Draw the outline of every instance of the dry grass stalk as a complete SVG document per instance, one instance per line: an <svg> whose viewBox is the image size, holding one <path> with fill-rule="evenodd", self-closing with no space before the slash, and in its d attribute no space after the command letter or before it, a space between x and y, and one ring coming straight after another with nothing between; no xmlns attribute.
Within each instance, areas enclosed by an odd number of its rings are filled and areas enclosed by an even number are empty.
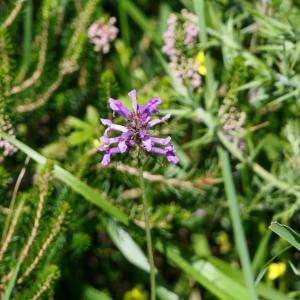
<svg viewBox="0 0 300 300"><path fill-rule="evenodd" d="M207 176L203 178L192 181L181 180L173 178L168 178L161 175L153 174L146 171L143 172L143 177L147 180L154 182L158 182L177 187L182 188L198 189L204 186L216 184L220 182L220 180L210 177L212 176ZM139 170L133 167L123 164L119 163L117 164L112 164L107 167L112 167L121 172L127 173L134 176L139 176ZM98 168L104 168L99 163Z"/></svg>
<svg viewBox="0 0 300 300"><path fill-rule="evenodd" d="M26 277L28 277L37 265L43 256L48 247L56 236L57 236L60 231L61 228L65 217L65 212L62 212L57 219L57 221L53 227L47 239L46 239L37 255L33 261L23 274L17 281L18 285L22 283Z"/></svg>
<svg viewBox="0 0 300 300"><path fill-rule="evenodd" d="M62 82L64 76L61 74L59 74L55 81L52 84L46 91L43 95L42 94L36 102L34 102L20 105L16 107L16 111L21 113L28 112L35 110L42 106L47 102L54 92L58 89Z"/></svg>
<svg viewBox="0 0 300 300"><path fill-rule="evenodd" d="M14 217L11 224L8 232L0 249L0 261L2 260L3 256L6 251L11 240L16 227L18 221L22 212L24 205L24 201L20 201L20 202L15 212Z"/></svg>
<svg viewBox="0 0 300 300"><path fill-rule="evenodd" d="M75 29L70 41L69 45L70 45L65 54L66 58L63 58L59 66L59 70L58 75L56 79L48 89L39 97L37 101L20 105L16 107L16 111L21 113L33 111L41 107L46 104L55 91L59 88L63 81L65 75L70 74L77 70L78 66L77 62L80 56L82 49L83 45L81 39L81 35L86 29L86 27L90 19L99 0L90 0L86 5L86 6L79 15L74 24Z"/></svg>
<svg viewBox="0 0 300 300"><path fill-rule="evenodd" d="M50 173L46 173L40 186L40 192L38 205L36 213L34 220L34 224L29 237L24 247L23 248L19 257L17 265L22 264L25 259L28 255L30 249L37 235L40 224L41 219L45 201L48 189ZM1 282L5 283L10 279L13 274L13 270L6 275L6 276L2 278Z"/></svg>
<svg viewBox="0 0 300 300"><path fill-rule="evenodd" d="M49 275L41 286L39 290L31 299L32 300L37 300L41 299L41 297L45 291L46 292L49 289L55 276L56 275L52 273L50 274Z"/></svg>
<svg viewBox="0 0 300 300"><path fill-rule="evenodd" d="M43 30L41 35L39 38L40 49L38 61L36 70L34 72L31 77L27 79L20 84L12 88L11 92L9 93L14 94L19 93L35 84L41 76L43 72L46 60L46 57L48 45L48 37L49 21L45 19L43 26Z"/></svg>
<svg viewBox="0 0 300 300"><path fill-rule="evenodd" d="M15 5L14 9L12 10L10 14L4 22L1 27L5 29L9 27L13 22L20 11L25 1L26 0L18 0Z"/></svg>
<svg viewBox="0 0 300 300"><path fill-rule="evenodd" d="M24 167L21 170L17 179L13 192L12 197L8 211L10 211L9 212L5 221L4 227L3 229L1 243L2 243L7 233L9 225L13 216L12 214L13 214L14 207L17 196L21 183L26 171L26 168L30 160L30 159L28 156L25 161Z"/></svg>

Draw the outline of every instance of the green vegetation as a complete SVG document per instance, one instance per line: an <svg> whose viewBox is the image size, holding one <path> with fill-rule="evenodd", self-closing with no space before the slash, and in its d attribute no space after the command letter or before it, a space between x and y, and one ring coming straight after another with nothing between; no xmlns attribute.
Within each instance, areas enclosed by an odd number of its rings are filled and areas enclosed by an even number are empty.
<svg viewBox="0 0 300 300"><path fill-rule="evenodd" d="M149 243L150 224L155 269L152 273L152 287L155 272L155 298L162 300L253 300L258 299L281 300L300 298L300 219L300 6L298 0L183 0L179 1L119 0L8 0L0 3L0 300L67 300L154 300L150 290L151 250ZM126 121L110 110L109 98L119 99L131 111L131 101L127 94L134 88L137 92L139 106L156 97L162 99L157 118L172 114L162 127L159 123L152 132L155 137L171 137L180 163L170 164L176 160L168 142L161 145L150 144L151 151L141 142L142 151L137 150L126 137L126 153L113 154L108 165L101 163L108 144L98 139L108 133L100 118L124 125ZM165 150L164 155L152 153L155 146ZM127 128L136 128L140 124L127 123Z"/></svg>

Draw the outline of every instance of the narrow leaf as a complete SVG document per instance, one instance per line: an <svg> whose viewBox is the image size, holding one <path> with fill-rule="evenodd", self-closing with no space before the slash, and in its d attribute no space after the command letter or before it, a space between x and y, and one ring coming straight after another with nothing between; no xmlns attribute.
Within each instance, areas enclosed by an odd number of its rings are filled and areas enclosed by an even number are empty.
<svg viewBox="0 0 300 300"><path fill-rule="evenodd" d="M277 222L272 222L269 228L283 239L300 251L300 235L291 228L289 226L281 224Z"/></svg>

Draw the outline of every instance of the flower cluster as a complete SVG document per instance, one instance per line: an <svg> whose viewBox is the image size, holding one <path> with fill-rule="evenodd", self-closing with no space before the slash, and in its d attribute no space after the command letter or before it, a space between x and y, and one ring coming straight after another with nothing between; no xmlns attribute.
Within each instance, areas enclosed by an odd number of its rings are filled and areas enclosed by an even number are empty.
<svg viewBox="0 0 300 300"><path fill-rule="evenodd" d="M2 139L0 139L0 147L3 151L3 152L0 156L0 162L4 160L4 157L10 156L14 154L17 150L18 149L7 141ZM7 116L0 116L0 127L1 131L5 132L10 135L10 136L15 137L15 131L10 121Z"/></svg>
<svg viewBox="0 0 300 300"><path fill-rule="evenodd" d="M171 14L168 19L168 26L167 30L164 34L164 44L162 51L168 56L169 62L169 66L181 83L189 82L193 88L197 88L201 86L201 78L200 74L205 75L204 65L204 61L195 57L193 52L197 47L199 31L197 21L197 16L189 12L185 8L181 12L180 16L176 16L175 14Z"/></svg>
<svg viewBox="0 0 300 300"><path fill-rule="evenodd" d="M128 95L131 97L133 106L133 112L129 111L119 100L109 99L109 103L112 110L126 120L125 126L113 123L110 119L100 119L103 125L108 126L100 140L104 144L98 148L101 151L105 153L102 161L102 165L106 165L110 163L111 155L136 149L136 147L147 153L153 153L165 155L168 161L175 164L179 162L179 161L175 154L176 150L171 143L171 137L162 138L151 136L150 131L154 126L165 122L170 118L170 114L167 115L161 118L151 119L151 115L158 112L158 107L162 101L160 98L152 98L145 104L141 106L137 104L137 98L136 91L132 90ZM119 131L120 135L116 137L110 137L110 133ZM115 144L117 146L111 146Z"/></svg>
<svg viewBox="0 0 300 300"><path fill-rule="evenodd" d="M110 42L112 42L116 37L118 33L118 29L115 25L116 21L116 17L111 17L107 22L102 18L91 25L88 30L88 36L92 44L93 43L94 44L94 48L97 52L101 51L104 53L108 53L110 49Z"/></svg>
<svg viewBox="0 0 300 300"><path fill-rule="evenodd" d="M245 112L241 112L238 108L233 105L231 99L225 99L223 104L221 106L218 113L221 124L226 137L230 142L235 143L239 146L240 150L244 150L244 143L243 139L244 133L244 127L246 119L246 115Z"/></svg>

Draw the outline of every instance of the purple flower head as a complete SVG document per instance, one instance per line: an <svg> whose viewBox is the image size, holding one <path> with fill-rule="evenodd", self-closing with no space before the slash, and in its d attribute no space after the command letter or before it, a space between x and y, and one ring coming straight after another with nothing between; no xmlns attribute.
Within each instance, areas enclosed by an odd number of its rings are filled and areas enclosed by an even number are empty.
<svg viewBox="0 0 300 300"><path fill-rule="evenodd" d="M161 138L151 136L150 130L154 126L165 122L170 118L170 114L167 115L161 118L151 119L151 115L158 112L158 107L162 102L160 98L150 98L147 103L143 105L138 105L137 100L136 90L133 90L128 94L132 100L133 111L128 110L119 100L109 99L110 106L114 113L118 114L126 120L126 126L115 124L109 119L100 119L103 125L108 126L100 140L103 144L98 150L104 152L104 156L101 165L108 165L110 162L110 158L112 154L123 153L134 149L138 147L143 151L147 153L153 153L165 155L168 161L172 163L177 164L179 161L175 153L176 151L171 142L171 137ZM119 136L110 137L110 133L118 132Z"/></svg>

